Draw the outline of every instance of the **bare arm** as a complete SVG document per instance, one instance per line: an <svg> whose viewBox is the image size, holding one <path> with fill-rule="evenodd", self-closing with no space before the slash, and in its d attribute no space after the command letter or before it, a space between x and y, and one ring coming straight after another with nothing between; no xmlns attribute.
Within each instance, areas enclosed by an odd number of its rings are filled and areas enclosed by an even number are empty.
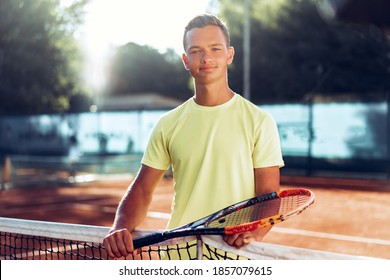
<svg viewBox="0 0 390 280"><path fill-rule="evenodd" d="M255 195L257 196L268 193L272 192L279 191L280 187L280 174L279 167L275 166L276 167L259 168L254 170L255 182ZM230 245L239 248L251 242L256 241L261 241L265 235L269 232L272 227L265 227L267 228L262 228L249 232L240 234L232 235L228 235L224 236L224 240Z"/></svg>
<svg viewBox="0 0 390 280"><path fill-rule="evenodd" d="M153 193L158 183L161 179L165 172L166 171L156 169L143 165L142 165L135 179L130 186L119 204L113 224L107 236L105 237L103 242L109 256L113 258L117 257L117 258L126 256L134 251L132 239L132 233L145 217L153 196Z"/></svg>

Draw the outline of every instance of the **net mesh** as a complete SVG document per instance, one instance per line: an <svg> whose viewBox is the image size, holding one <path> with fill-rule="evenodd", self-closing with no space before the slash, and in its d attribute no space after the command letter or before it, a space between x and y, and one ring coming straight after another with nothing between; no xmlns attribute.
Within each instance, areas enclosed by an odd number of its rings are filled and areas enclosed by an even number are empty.
<svg viewBox="0 0 390 280"><path fill-rule="evenodd" d="M0 217L0 260L109 260L102 241L110 228L104 227L35 221ZM282 259L310 259L361 259L359 257L299 248L256 242L247 245L239 249L227 245L220 236L191 236L172 239L150 246L142 248L140 254L133 256L129 256L125 259L146 260L193 260L197 259L210 260L234 260L259 259L263 260ZM133 234L137 237L149 234L152 231L138 231Z"/></svg>
<svg viewBox="0 0 390 280"><path fill-rule="evenodd" d="M45 237L8 233L0 232L0 259L8 260L106 260L110 259L101 243L87 242ZM177 244L174 248L170 247L167 249L162 246L151 246L143 248L139 255L133 256L130 255L124 259L150 260L171 259L170 252L173 251L187 252L186 259L196 259L196 256L191 256L190 251L192 245L188 245L189 243Z"/></svg>
<svg viewBox="0 0 390 280"><path fill-rule="evenodd" d="M102 243L103 238L109 229L105 227L101 227L69 224L23 220L19 219L0 218L0 259L6 260L110 260ZM139 253L134 256L130 255L123 259L150 260L188 260L203 259L212 260L216 259L220 260L233 259L249 259L242 256L230 253L220 249L216 246L202 243L195 235L189 237L177 238L165 241L151 246L143 247ZM150 233L150 231L137 231L135 236L142 236Z"/></svg>

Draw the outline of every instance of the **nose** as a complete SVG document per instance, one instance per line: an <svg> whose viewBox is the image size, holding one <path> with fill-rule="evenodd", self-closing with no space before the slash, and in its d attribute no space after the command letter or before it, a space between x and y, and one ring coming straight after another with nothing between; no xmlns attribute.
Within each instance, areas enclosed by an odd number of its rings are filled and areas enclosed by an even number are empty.
<svg viewBox="0 0 390 280"><path fill-rule="evenodd" d="M202 64L203 63L207 63L212 61L212 58L209 52L203 52L201 59Z"/></svg>

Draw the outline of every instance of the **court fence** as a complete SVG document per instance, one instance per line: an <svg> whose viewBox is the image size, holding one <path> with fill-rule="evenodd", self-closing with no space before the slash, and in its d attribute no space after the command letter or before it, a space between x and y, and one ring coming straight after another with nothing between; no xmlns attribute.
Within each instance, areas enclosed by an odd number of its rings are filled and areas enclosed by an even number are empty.
<svg viewBox="0 0 390 280"><path fill-rule="evenodd" d="M122 174L133 175L137 172L140 166L141 155L137 154L129 155L107 155L103 156L95 155L82 156L75 160L65 156L45 156L23 155L13 155L4 157L0 181L0 189L8 189L18 187L28 187L54 185L62 186L72 184L90 182L97 179L100 175L118 175Z"/></svg>
<svg viewBox="0 0 390 280"><path fill-rule="evenodd" d="M282 151L286 164L285 170L292 168L301 172L308 176L315 176L319 173L342 171L344 176L371 177L385 179L390 179L390 94L386 92L366 95L327 96L316 93L309 94L303 103L287 104L258 104L275 118L278 128ZM83 154L110 155L114 154L121 155L132 153L143 153L153 127L160 117L169 110L160 110L102 111L95 113L90 113L20 116L5 116L0 119L0 156L9 154L14 155L68 155L75 146ZM77 140L75 145L73 138Z"/></svg>

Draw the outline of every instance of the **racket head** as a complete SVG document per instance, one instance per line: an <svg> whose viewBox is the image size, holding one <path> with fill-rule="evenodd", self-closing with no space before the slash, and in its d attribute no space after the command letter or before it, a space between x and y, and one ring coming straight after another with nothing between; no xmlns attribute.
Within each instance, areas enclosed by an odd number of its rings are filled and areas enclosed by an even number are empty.
<svg viewBox="0 0 390 280"><path fill-rule="evenodd" d="M232 205L206 217L191 223L169 230L157 232L144 237L133 239L134 248L138 248L149 245L158 243L173 238L194 235L216 235L233 234L251 231L255 229L272 225L283 221L302 212L314 202L314 193L309 190L303 189L291 189L270 193L252 198Z"/></svg>
<svg viewBox="0 0 390 280"><path fill-rule="evenodd" d="M258 228L270 226L279 223L299 214L313 204L315 197L313 192L307 189L300 188L298 189L288 189L263 195L235 204L220 211L211 216L205 223L205 226L210 229L214 228L219 229L223 228L225 233L226 234L230 235L254 230Z"/></svg>

